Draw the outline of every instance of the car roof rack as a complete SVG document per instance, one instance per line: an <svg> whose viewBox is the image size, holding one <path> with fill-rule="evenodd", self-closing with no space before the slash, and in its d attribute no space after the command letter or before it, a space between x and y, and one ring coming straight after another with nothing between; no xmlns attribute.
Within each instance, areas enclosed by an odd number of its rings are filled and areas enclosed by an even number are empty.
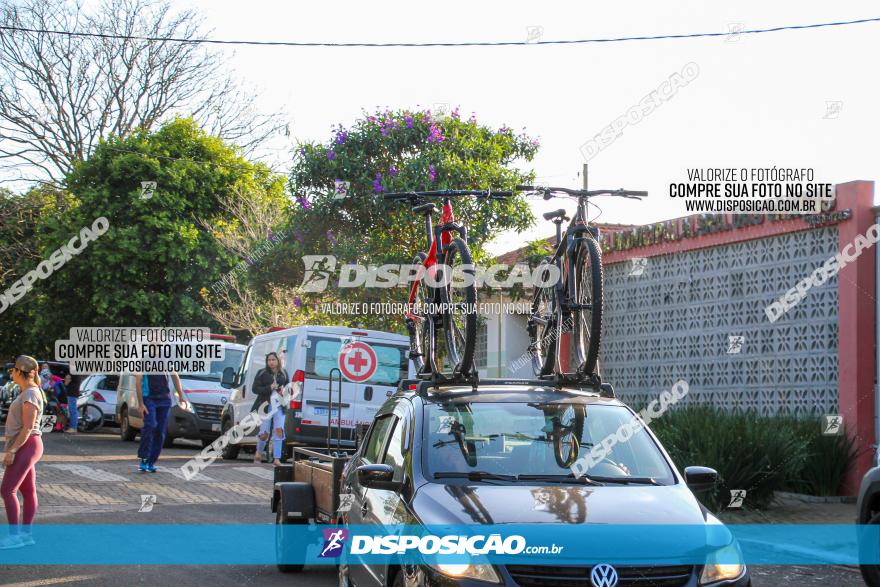
<svg viewBox="0 0 880 587"><path fill-rule="evenodd" d="M399 391L414 391L419 395L427 397L433 389L438 392L443 388L469 386L476 392L480 387L519 386L551 387L557 390L570 389L581 391L589 391L597 394L601 397L610 398L616 397L613 387L610 383L603 383L598 375L594 375L589 378L577 375L555 375L537 379L493 378L481 379L477 376L459 377L435 376L429 379L402 379L398 387Z"/></svg>

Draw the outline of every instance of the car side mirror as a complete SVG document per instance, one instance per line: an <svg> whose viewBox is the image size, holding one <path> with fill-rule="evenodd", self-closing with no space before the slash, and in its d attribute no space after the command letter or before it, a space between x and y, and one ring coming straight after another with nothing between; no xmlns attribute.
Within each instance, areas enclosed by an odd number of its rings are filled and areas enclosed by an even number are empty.
<svg viewBox="0 0 880 587"><path fill-rule="evenodd" d="M222 373L221 383L223 387L228 388L233 387L235 384L236 375L235 370L231 367L225 367Z"/></svg>
<svg viewBox="0 0 880 587"><path fill-rule="evenodd" d="M390 465L384 464L369 464L359 466L356 470L357 474L358 482L361 486L367 488L393 490L397 489L401 483L393 481L394 471Z"/></svg>
<svg viewBox="0 0 880 587"><path fill-rule="evenodd" d="M718 474L715 470L707 467L699 466L691 466L685 468L684 473L685 481L690 490L695 493L700 493L708 491L714 488L717 482Z"/></svg>

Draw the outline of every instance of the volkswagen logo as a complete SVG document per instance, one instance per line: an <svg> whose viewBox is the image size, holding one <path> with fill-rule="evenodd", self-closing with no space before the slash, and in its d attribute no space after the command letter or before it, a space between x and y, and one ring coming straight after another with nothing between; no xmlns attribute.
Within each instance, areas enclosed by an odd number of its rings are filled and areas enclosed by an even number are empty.
<svg viewBox="0 0 880 587"><path fill-rule="evenodd" d="M602 563L594 566L591 572L591 584L595 587L615 587L618 582L618 575L616 571L611 565Z"/></svg>

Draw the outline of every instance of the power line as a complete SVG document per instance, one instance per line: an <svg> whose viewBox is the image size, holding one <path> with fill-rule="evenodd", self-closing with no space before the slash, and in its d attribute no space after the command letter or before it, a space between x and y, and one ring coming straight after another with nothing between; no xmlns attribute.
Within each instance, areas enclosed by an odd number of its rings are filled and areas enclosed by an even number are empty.
<svg viewBox="0 0 880 587"><path fill-rule="evenodd" d="M73 37L129 40L155 42L170 42L195 44L307 47L373 48L396 47L473 47L496 46L551 45L564 45L637 41L673 40L695 38L720 37L771 33L784 31L846 26L860 24L880 22L880 17L853 20L797 25L788 25L757 29L747 29L740 31L614 37L560 40L511 41L427 42L366 43L356 42L340 43L324 42L268 41L205 39L192 39L172 37L161 37L139 36L26 28L11 26L0 26L3 31L61 35Z"/></svg>

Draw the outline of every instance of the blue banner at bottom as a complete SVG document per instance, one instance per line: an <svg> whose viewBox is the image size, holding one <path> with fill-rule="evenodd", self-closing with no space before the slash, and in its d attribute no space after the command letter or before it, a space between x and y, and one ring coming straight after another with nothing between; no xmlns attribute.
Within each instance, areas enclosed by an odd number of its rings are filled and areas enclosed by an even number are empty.
<svg viewBox="0 0 880 587"><path fill-rule="evenodd" d="M834 525L481 525L452 526L336 526L315 524L255 525L36 525L32 528L35 544L0 552L0 564L161 565L195 565L334 564L346 559L366 563L470 563L475 559L496 564L587 565L602 563L626 565L698 565L707 563L784 564L880 564L880 526ZM10 528L0 525L4 535Z"/></svg>

